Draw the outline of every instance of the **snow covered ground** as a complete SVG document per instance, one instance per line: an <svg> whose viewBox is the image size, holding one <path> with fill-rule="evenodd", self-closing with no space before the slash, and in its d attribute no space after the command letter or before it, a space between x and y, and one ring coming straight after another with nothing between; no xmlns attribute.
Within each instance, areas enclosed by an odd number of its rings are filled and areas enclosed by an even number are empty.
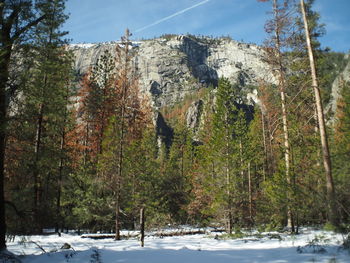
<svg viewBox="0 0 350 263"><path fill-rule="evenodd" d="M85 238L72 234L63 234L60 238L56 235L17 237L12 241L8 243L8 251L21 256L22 263L62 263L66 262L79 263L95 263L99 262L108 263L194 263L268 263L305 262L350 263L350 251L340 249L344 236L328 232L303 229L302 234L295 236L290 236L286 234L266 233L259 235L252 235L238 239L227 239L215 238L216 233L168 237L147 236L145 240L145 247L141 248L138 239L133 237L126 240L116 241L112 239L96 239ZM72 249L60 249L65 243L71 244Z"/></svg>

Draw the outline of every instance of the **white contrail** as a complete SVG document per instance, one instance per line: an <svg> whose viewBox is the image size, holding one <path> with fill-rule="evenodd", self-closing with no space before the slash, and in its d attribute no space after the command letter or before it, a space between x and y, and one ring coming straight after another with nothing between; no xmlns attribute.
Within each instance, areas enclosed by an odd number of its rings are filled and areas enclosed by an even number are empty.
<svg viewBox="0 0 350 263"><path fill-rule="evenodd" d="M153 23L138 29L134 31L135 33L139 32L156 25L172 18L179 15L184 13L190 10L206 3L210 1L211 0L205 0L192 6L184 9L173 14L169 16L163 18Z"/></svg>

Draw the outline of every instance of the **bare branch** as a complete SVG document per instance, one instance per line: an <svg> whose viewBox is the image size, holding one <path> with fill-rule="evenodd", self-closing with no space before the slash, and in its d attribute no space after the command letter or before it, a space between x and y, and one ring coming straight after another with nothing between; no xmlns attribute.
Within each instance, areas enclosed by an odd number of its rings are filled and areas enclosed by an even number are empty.
<svg viewBox="0 0 350 263"><path fill-rule="evenodd" d="M36 25L42 21L42 20L46 18L46 15L44 15L40 17L33 21L29 23L25 26L19 30L13 35L12 40L13 41L17 40L20 36L32 27Z"/></svg>

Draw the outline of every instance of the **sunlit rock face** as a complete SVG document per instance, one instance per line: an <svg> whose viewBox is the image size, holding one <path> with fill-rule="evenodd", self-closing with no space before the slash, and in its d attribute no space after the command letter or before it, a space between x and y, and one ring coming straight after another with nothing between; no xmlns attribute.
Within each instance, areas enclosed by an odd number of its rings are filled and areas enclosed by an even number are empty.
<svg viewBox="0 0 350 263"><path fill-rule="evenodd" d="M337 101L340 96L340 94L341 88L344 82L350 82L350 60L348 60L348 63L344 70L340 73L334 81L332 85L332 98L329 105L329 109L330 109L335 113L337 106ZM347 54L346 57L347 60L349 58L349 54Z"/></svg>
<svg viewBox="0 0 350 263"><path fill-rule="evenodd" d="M153 107L156 109L174 104L182 100L186 95L199 89L217 85L218 78L223 76L229 78L233 84L237 82L243 86L250 85L257 85L259 81L264 80L269 82L273 82L273 77L268 70L268 66L263 60L263 51L259 46L241 43L228 39L214 39L205 37L201 38L186 36L169 36L169 37L143 41L133 43L133 48L136 54L134 64L139 70L140 74L140 87L142 91L150 95ZM118 43L114 42L112 43L71 45L71 49L75 56L75 69L78 74L82 75L87 72L88 68L96 63L97 60L107 48L111 53L115 52L115 47Z"/></svg>
<svg viewBox="0 0 350 263"><path fill-rule="evenodd" d="M203 123L203 109L208 102L203 97L195 96L188 102L188 98L197 92L205 90L211 86L217 87L219 77L227 77L233 84L237 83L242 87L257 85L262 81L274 82L274 78L271 74L268 65L263 61L264 53L263 49L255 45L242 43L226 38L216 39L205 37L182 36L170 35L166 37L132 43L132 50L135 54L133 65L138 68L140 87L141 91L149 96L155 113L153 117L159 142L169 147L173 136L173 131L162 114L161 108L174 106L186 100L189 105L185 115L185 122L192 131L195 139ZM108 50L111 55L115 54L116 45L121 44L115 41L110 43L90 44L78 44L69 46L75 56L75 69L79 78L83 75L97 62L98 58ZM249 101L257 102L256 91L247 95Z"/></svg>

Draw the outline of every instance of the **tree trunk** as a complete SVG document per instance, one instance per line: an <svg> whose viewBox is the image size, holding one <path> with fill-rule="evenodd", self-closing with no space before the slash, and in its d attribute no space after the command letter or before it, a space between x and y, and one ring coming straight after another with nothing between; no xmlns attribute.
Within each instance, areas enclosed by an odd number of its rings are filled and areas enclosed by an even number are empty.
<svg viewBox="0 0 350 263"><path fill-rule="evenodd" d="M18 18L21 12L21 2L14 6L12 10L7 10L11 14L6 16L6 13L4 9L4 1L1 2L2 7L0 28L0 250L5 249L6 247L6 232L5 209L4 183L5 177L4 165L5 159L6 140L7 116L7 102L6 93L7 83L9 79L9 66L11 59L11 55L14 42L19 40L23 34L36 25L46 17L44 15L28 23L22 27L18 26Z"/></svg>
<svg viewBox="0 0 350 263"><path fill-rule="evenodd" d="M6 88L9 77L9 71L8 71L11 55L12 46L12 42L6 42L5 40L4 46L6 47L4 53L0 55L0 251L6 248L6 232L5 209L5 194L4 187L5 175L4 166L5 160L6 140L7 118L7 107Z"/></svg>
<svg viewBox="0 0 350 263"><path fill-rule="evenodd" d="M3 94L4 88L0 87L0 141L0 251L6 248L6 233L5 210L5 206L4 185L4 181L5 177L4 172L5 147L6 143L5 144L6 135L5 131L6 127L6 115L5 98L5 94Z"/></svg>
<svg viewBox="0 0 350 263"><path fill-rule="evenodd" d="M60 148L60 153L61 155L59 165L59 170L58 185L57 194L56 213L56 229L55 229L58 234L59 230L59 227L61 219L61 200L62 186L63 172L64 160L63 155L65 140L65 132L63 129L62 134Z"/></svg>
<svg viewBox="0 0 350 263"><path fill-rule="evenodd" d="M267 137L269 138L267 147L268 149L268 153L267 157L270 157L267 159L268 165L267 167L268 171L268 175L273 175L276 169L276 162L274 154L273 146L272 142L273 140L273 136L271 132L272 131L271 126L270 120L268 117L267 122Z"/></svg>
<svg viewBox="0 0 350 263"><path fill-rule="evenodd" d="M292 184L291 180L290 167L290 146L289 141L288 122L287 120L286 101L284 88L285 84L281 86L280 96L281 95L282 117L283 125L284 143L284 147L285 153L284 151L285 163L285 169L286 179L288 187L287 194L287 227L291 228L291 230L294 234L295 230L294 221L292 208L290 202L291 204L291 195L290 193ZM284 78L283 81L284 82Z"/></svg>
<svg viewBox="0 0 350 263"><path fill-rule="evenodd" d="M83 143L84 147L83 152L83 166L85 167L87 165L88 159L88 154L89 138L90 140L89 136L89 132L90 126L89 128L89 123L87 122L85 127L84 128L84 139Z"/></svg>
<svg viewBox="0 0 350 263"><path fill-rule="evenodd" d="M250 223L254 222L253 221L252 210L252 188L251 171L251 164L249 160L248 164L248 168L247 166L248 172L248 187L249 203L249 213Z"/></svg>
<svg viewBox="0 0 350 263"><path fill-rule="evenodd" d="M39 176L38 164L40 157L39 158L40 153L41 141L42 134L43 116L43 111L44 105L42 104L41 103L37 119L36 137L34 150L35 158L33 168L34 192L33 190L33 206L34 218L33 216L34 224L34 232L39 233L41 232L41 222L40 213L41 189L41 184Z"/></svg>
<svg viewBox="0 0 350 263"><path fill-rule="evenodd" d="M41 92L42 100L43 100L40 105L37 121L37 127L36 134L35 147L34 151L35 155L33 174L34 178L34 230L37 226L39 228L34 231L38 231L40 234L42 230L42 225L41 221L42 219L40 215L41 198L41 181L39 175L38 164L40 157L41 140L42 138L43 122L45 102L46 96L46 92L48 80L48 74L46 71L44 74L43 84ZM53 36L52 28L50 28L50 32L48 42L49 46L52 41L52 34ZM49 61L51 53L49 51L46 55L46 61Z"/></svg>
<svg viewBox="0 0 350 263"><path fill-rule="evenodd" d="M264 155L263 172L263 180L265 183L266 179L266 173L269 171L268 166L268 154L266 142L265 125L264 115L261 109L261 113L262 131L263 139Z"/></svg>
<svg viewBox="0 0 350 263"><path fill-rule="evenodd" d="M287 226L291 228L292 232L295 232L294 226L292 209L290 203L290 196L289 189L291 185L290 166L290 155L289 130L287 117L286 100L286 92L285 94L286 86L285 77L282 59L280 34L281 26L279 23L279 17L277 7L277 0L273 0L273 6L276 26L275 31L275 47L277 55L278 70L279 76L279 84L281 101L282 117L283 126L284 144L285 171L286 179L288 185L287 198Z"/></svg>
<svg viewBox="0 0 350 263"><path fill-rule="evenodd" d="M226 176L227 198L228 198L227 207L228 212L227 215L227 232L228 234L232 234L232 200L230 188L231 181L230 178L230 173L228 157L229 156L226 156L227 160L226 161ZM226 154L228 155L228 153Z"/></svg>
<svg viewBox="0 0 350 263"><path fill-rule="evenodd" d="M116 210L115 215L116 213L115 226L115 240L119 240L121 239L120 236L120 195L121 194L117 193L116 202ZM118 191L119 193L119 190Z"/></svg>
<svg viewBox="0 0 350 263"><path fill-rule="evenodd" d="M228 212L227 225L227 233L231 235L232 233L233 224L232 217L232 213L231 208Z"/></svg>
<svg viewBox="0 0 350 263"><path fill-rule="evenodd" d="M66 139L66 130L68 118L68 110L70 92L68 91L70 90L69 85L69 81L67 81L66 91L66 95L65 99L66 101L66 108L64 114L64 118L63 125L61 133L60 152L61 156L60 157L59 167L58 188L57 193L56 214L57 218L56 227L56 232L60 231L59 230L59 226L61 225L61 229L63 232L64 219L61 215L61 201L62 189L63 177L64 159L64 154Z"/></svg>
<svg viewBox="0 0 350 263"><path fill-rule="evenodd" d="M226 143L226 153L225 151L226 159L225 170L226 174L227 200L228 198L227 207L228 212L227 215L227 232L228 234L232 234L232 199L230 186L231 184L229 161L229 153L230 155L229 148L229 142L231 139L229 130L227 126L229 125L227 113L227 111L225 116L226 126L225 133Z"/></svg>
<svg viewBox="0 0 350 263"><path fill-rule="evenodd" d="M116 215L116 235L115 240L120 240L120 200L121 182L123 173L124 145L124 137L125 135L124 130L126 125L125 120L126 109L126 105L128 85L127 81L128 79L128 65L129 57L128 59L129 43L129 37L130 35L128 30L126 30L125 37L123 38L123 42L125 51L125 55L123 63L124 63L124 67L121 74L122 80L121 79L122 85L122 97L121 101L120 124L120 137L118 153L119 159L118 167L117 182L117 205L116 210L117 208Z"/></svg>
<svg viewBox="0 0 350 263"><path fill-rule="evenodd" d="M140 239L141 243L141 247L144 247L144 243L145 231L145 210L143 206L140 211L140 232L141 236Z"/></svg>
<svg viewBox="0 0 350 263"><path fill-rule="evenodd" d="M243 152L243 148L242 141L240 138L239 142L240 154L240 172L242 185L241 185L243 190L244 188L244 170L243 165L244 167Z"/></svg>
<svg viewBox="0 0 350 263"><path fill-rule="evenodd" d="M116 227L115 240L120 240L120 204L121 188L121 184L123 168L123 157L124 137L124 121L125 107L126 106L122 105L122 109L120 119L121 117L120 137L118 153L119 157L118 168L118 172L116 180L117 189L116 204ZM125 101L125 94L123 94L122 104L123 103L124 105ZM125 88L122 89L125 90Z"/></svg>
<svg viewBox="0 0 350 263"><path fill-rule="evenodd" d="M304 1L300 0L301 9L303 17L305 33L307 46L310 65L312 81L312 85L314 90L317 111L319 130L321 142L322 150L323 162L325 171L326 179L327 196L328 206L328 215L330 223L335 226L339 226L339 221L337 213L336 202L335 189L333 181L331 162L326 129L321 96L320 91L318 85L315 62L312 48L310 35L309 30L308 22L307 20Z"/></svg>

